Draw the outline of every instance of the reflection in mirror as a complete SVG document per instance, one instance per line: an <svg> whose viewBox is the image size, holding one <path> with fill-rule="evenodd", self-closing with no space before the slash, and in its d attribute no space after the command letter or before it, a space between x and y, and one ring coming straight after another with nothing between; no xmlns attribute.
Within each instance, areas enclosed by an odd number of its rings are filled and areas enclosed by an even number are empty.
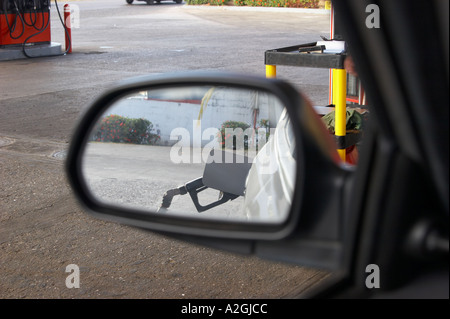
<svg viewBox="0 0 450 319"><path fill-rule="evenodd" d="M105 110L91 132L83 156L82 174L93 196L99 201L159 214L176 214L193 217L224 218L231 220L278 223L285 220L289 212L295 185L296 166L295 155L295 143L291 125L285 109L277 97L265 92L239 88L207 86L161 88L134 93L121 98Z"/></svg>

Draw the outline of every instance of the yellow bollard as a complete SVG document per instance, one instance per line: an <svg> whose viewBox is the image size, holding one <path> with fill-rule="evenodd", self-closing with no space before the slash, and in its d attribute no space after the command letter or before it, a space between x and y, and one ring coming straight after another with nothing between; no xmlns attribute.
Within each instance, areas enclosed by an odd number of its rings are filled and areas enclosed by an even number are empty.
<svg viewBox="0 0 450 319"><path fill-rule="evenodd" d="M266 65L266 78L275 78L276 76L276 65Z"/></svg>
<svg viewBox="0 0 450 319"><path fill-rule="evenodd" d="M347 87L346 89L347 81L347 75L346 70L342 69L333 69L333 103L335 106L335 135L338 137L346 137L346 95ZM341 159L344 161L346 160L346 154L345 149L338 149L338 153Z"/></svg>

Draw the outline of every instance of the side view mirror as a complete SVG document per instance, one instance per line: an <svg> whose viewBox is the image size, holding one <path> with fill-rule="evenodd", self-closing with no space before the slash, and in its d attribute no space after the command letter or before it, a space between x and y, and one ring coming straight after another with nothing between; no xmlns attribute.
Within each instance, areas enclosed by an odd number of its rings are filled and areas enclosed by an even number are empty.
<svg viewBox="0 0 450 319"><path fill-rule="evenodd" d="M193 73L137 78L123 83L105 93L96 100L83 116L73 136L67 159L67 173L73 189L80 201L90 213L96 217L167 234L208 238L275 241L298 237L306 243L311 239L339 240L340 226L340 189L336 186L346 175L346 170L340 166L334 142L309 102L289 84L280 80L219 73ZM322 262L329 266L340 258L335 253ZM336 245L325 248L335 249Z"/></svg>

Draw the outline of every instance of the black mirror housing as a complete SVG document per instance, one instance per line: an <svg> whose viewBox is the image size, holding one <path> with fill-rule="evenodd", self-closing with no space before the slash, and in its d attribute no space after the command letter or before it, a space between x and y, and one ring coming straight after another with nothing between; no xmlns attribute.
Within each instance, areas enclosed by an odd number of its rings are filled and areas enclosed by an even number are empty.
<svg viewBox="0 0 450 319"><path fill-rule="evenodd" d="M222 242L221 246L228 246L233 241L239 242L241 246L231 245L231 251L242 250L244 241L249 248L243 250L257 252L262 255L277 258L283 254L273 252L292 249L296 252L293 262L335 269L340 260L341 206L341 194L343 182L349 172L340 162L333 139L310 104L298 91L285 81L236 74L195 72L186 74L173 74L143 77L128 80L119 84L102 95L90 106L82 117L73 135L67 158L66 169L70 183L77 197L90 214L97 218L129 225L194 241L208 244ZM151 214L136 209L126 208L96 199L90 191L82 172L82 163L83 151L93 127L100 116L108 107L131 92L146 91L153 89L184 87L188 85L201 85L224 86L270 93L282 102L292 123L292 132L296 142L296 166L295 187L289 212L286 219L280 223L270 223L262 222L248 223L236 221L201 219L184 216L170 216L162 214ZM306 257L302 259L298 251L302 246ZM215 184L206 178L207 185ZM325 251L327 256L323 258Z"/></svg>

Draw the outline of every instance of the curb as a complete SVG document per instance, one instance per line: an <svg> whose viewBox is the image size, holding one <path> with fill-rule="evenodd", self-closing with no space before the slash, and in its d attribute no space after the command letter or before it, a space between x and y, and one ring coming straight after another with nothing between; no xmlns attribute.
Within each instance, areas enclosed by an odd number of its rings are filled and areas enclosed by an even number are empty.
<svg viewBox="0 0 450 319"><path fill-rule="evenodd" d="M46 57L60 55L62 51L61 48L61 44L52 42L48 44L38 44L30 46L26 46L27 53L32 57ZM22 45L16 45L12 46L9 46L5 48L0 48L0 62L3 61L22 59L26 58L25 54L23 53L23 49Z"/></svg>

